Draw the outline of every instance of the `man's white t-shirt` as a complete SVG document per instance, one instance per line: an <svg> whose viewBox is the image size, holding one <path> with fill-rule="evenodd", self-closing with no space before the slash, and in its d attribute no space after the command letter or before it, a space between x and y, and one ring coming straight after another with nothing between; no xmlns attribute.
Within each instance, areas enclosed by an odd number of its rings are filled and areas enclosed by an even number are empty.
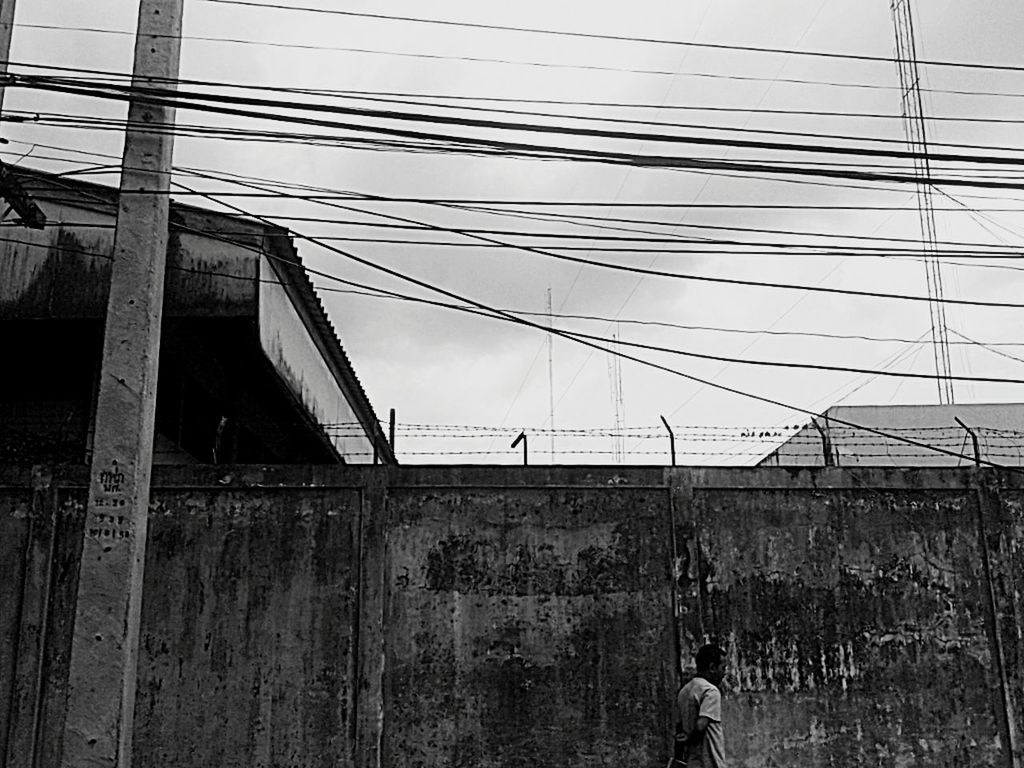
<svg viewBox="0 0 1024 768"><path fill-rule="evenodd" d="M687 747L686 755L688 768L726 768L723 738L720 691L717 687L702 677L695 677L680 689L677 699L677 717L682 729L678 738L685 739L695 728L698 717L706 717L709 721L701 743Z"/></svg>

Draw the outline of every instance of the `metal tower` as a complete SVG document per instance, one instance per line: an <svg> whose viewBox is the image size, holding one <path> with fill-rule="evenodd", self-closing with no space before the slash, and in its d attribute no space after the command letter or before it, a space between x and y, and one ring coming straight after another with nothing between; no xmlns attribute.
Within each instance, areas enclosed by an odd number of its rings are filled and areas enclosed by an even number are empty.
<svg viewBox="0 0 1024 768"><path fill-rule="evenodd" d="M953 404L954 396L944 298L942 266L938 253L925 120L920 88L914 29L910 0L890 0L896 39L896 61L900 78L902 110L908 147L915 154L914 171L918 181L916 188L928 293L933 353L940 404Z"/></svg>
<svg viewBox="0 0 1024 768"><path fill-rule="evenodd" d="M553 318L551 289L549 285L546 296L546 307L548 319L547 349L548 355L549 412L550 442L550 462L554 465L556 452L555 437L555 411L553 377Z"/></svg>
<svg viewBox="0 0 1024 768"><path fill-rule="evenodd" d="M623 431L624 427L624 401L622 387L622 380L621 359L617 352L619 348L619 332L617 324L612 336L613 342L608 357L608 371L614 420L612 443L614 464L622 464L625 456Z"/></svg>

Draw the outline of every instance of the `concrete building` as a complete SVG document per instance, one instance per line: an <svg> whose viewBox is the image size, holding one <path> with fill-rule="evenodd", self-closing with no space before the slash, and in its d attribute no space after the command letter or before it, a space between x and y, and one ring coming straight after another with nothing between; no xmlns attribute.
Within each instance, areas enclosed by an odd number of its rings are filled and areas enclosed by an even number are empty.
<svg viewBox="0 0 1024 768"><path fill-rule="evenodd" d="M980 457L984 460L1007 466L1024 466L1024 403L997 404L834 406L806 425L759 462L758 466L960 466L973 464L974 451L972 435L957 422L958 418L972 430L977 438ZM906 440L937 447L968 457L964 458L934 451ZM881 436L871 429L886 433Z"/></svg>
<svg viewBox="0 0 1024 768"><path fill-rule="evenodd" d="M156 420L154 463L394 463L394 457L369 401L312 286L288 231L261 222L175 203L171 206ZM18 169L21 183L47 215L47 228L37 231L5 221L0 240L0 347L8 374L0 378L0 462L86 462L91 444L118 196L117 189L45 173Z"/></svg>

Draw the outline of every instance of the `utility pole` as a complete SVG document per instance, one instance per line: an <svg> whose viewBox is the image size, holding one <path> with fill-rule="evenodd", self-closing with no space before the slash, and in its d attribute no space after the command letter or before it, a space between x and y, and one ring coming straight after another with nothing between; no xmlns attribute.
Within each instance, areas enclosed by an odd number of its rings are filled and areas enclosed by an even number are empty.
<svg viewBox="0 0 1024 768"><path fill-rule="evenodd" d="M68 685L68 702L63 738L62 767L123 768L130 767L139 629L145 553L168 224L170 178L175 108L144 103L144 97L133 96L128 113L100 380ZM140 0L132 86L165 90L172 97L178 75L183 0Z"/></svg>
<svg viewBox="0 0 1024 768"><path fill-rule="evenodd" d="M0 0L0 115L2 113L5 89L2 84L2 79L8 71L8 65L13 28L15 8L15 0Z"/></svg>

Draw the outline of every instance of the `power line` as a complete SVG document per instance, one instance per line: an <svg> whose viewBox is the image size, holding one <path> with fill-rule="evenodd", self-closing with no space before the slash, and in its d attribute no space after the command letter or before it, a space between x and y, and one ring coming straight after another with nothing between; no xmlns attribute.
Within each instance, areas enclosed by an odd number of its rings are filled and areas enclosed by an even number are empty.
<svg viewBox="0 0 1024 768"><path fill-rule="evenodd" d="M591 250L615 252L666 253L711 256L749 256L772 255L800 257L859 256L874 258L919 256L919 248L906 247L817 243L745 241L717 238L686 236L603 235L584 233L535 231L465 227L435 229L425 224L398 224L318 217L280 217L289 221L304 219L340 227L374 230L401 230L434 234L487 235L557 241L543 246L560 251ZM1024 250L1004 245L950 241L957 249L949 248L935 251L941 256L981 259L1024 259ZM336 235L317 235L319 239L341 241L424 246L458 246L500 248L516 247L516 243L476 243ZM877 240L882 242L913 243L914 239L837 234L696 224L682 224L689 228L751 232L759 234L787 234L811 238L835 237L852 239ZM48 202L71 204L74 200L40 193L37 199ZM114 224L80 222L73 224L85 228L112 229ZM591 244L586 246L558 245L559 241L621 244L604 246ZM49 222L48 228L72 225L68 222ZM665 246L681 242L690 247L673 249ZM720 246L732 246L738 250L724 252ZM748 250L761 247L765 250Z"/></svg>
<svg viewBox="0 0 1024 768"><path fill-rule="evenodd" d="M696 376L583 339L574 338L554 329L546 329L543 325L496 310L483 303L472 300L448 290L383 266L345 251L329 246L322 246L357 263L459 302L469 304L490 316L561 336L596 350L618 355L627 360L746 398L810 415L817 415L807 409ZM832 422L871 433L884 438L888 438L934 452L969 460L967 456L959 452L928 444L912 438L892 435L884 430L854 423L840 418L831 418ZM981 458L980 463L1013 471L1018 470ZM229 204L219 203L235 209L240 214L246 215L245 211Z"/></svg>
<svg viewBox="0 0 1024 768"><path fill-rule="evenodd" d="M617 323L624 325L648 326L677 330L749 335L768 335L782 337L813 338L826 340L859 341L878 343L888 343L911 344L918 343L921 339L909 339L897 337L882 337L857 334L846 334L804 331L780 331L772 329L729 328L718 326L694 325L675 323L664 321L612 317L596 315L555 312L552 317L563 320L593 321L604 324ZM418 298L378 292L374 290L360 290L333 288L325 285L316 285L318 290L329 292L338 292L380 299L420 301ZM950 341L952 345L995 347L1024 347L1024 342L979 342L972 340L959 341ZM500 309L512 314L530 317L548 317L547 312L535 312L506 307Z"/></svg>
<svg viewBox="0 0 1024 768"><path fill-rule="evenodd" d="M912 180L908 177L893 175L845 174L828 171L804 171L796 169L775 169L765 165L736 163L729 167L709 168L706 164L699 167L691 163L686 167L676 159L673 167L671 158L655 158L653 162L633 163L638 167L683 171L711 177L734 178L740 177L744 179L837 189L854 189L868 191L893 193L898 190L878 187L877 183L907 183ZM503 156L553 160L558 159L608 163L622 165L631 163L627 155L622 158L559 158L549 152L531 153L524 151L500 150ZM978 180L934 179L935 183L943 182L979 188L1010 189L1024 188L1014 183ZM449 150L467 154L488 154L481 147L474 150L461 147ZM833 179L829 181L813 180L802 176L817 175ZM961 195L974 199L988 200L992 197L976 195ZM373 142L362 148L374 149ZM795 178L777 174L796 174ZM1002 199L1024 202L1016 198L1007 198ZM444 148L434 147L432 151ZM410 147L403 147L408 152Z"/></svg>
<svg viewBox="0 0 1024 768"><path fill-rule="evenodd" d="M853 292L842 289L827 289L828 292L851 293L855 295L866 295L884 298L909 298L915 300L927 300L927 297L910 297L903 295L873 293L875 292ZM970 303L975 305L990 306L1019 306L1019 305L997 302L969 302L965 300L953 300L953 303ZM760 286L779 287L779 284L767 284L751 281L744 281L739 284ZM809 287L785 285L784 287L800 290L811 290L817 287ZM447 231L452 231L456 233L466 233L471 230L460 230L443 228ZM695 278L696 275L681 275L685 278ZM620 267L633 271L634 267ZM667 275L675 275L679 273L668 272ZM710 279L709 280L717 281L726 279ZM602 265L605 262L593 262ZM504 247L508 244L500 244ZM622 265L611 265L617 267Z"/></svg>
<svg viewBox="0 0 1024 768"><path fill-rule="evenodd" d="M866 374L907 379L935 379L933 374L898 372L881 369L868 369L812 363L758 360L747 358L733 358L717 355L699 353L657 345L614 339L615 343L649 351L653 351L712 361L763 367L768 366L775 367ZM948 374L948 378L957 381L970 381L982 383L1024 384L1024 379L1015 379L991 377L979 377ZM606 342L611 341L604 337L561 329L564 334L579 338Z"/></svg>
<svg viewBox="0 0 1024 768"><path fill-rule="evenodd" d="M828 133L695 123L684 123L661 120L644 120L588 115L578 115L516 110L504 110L467 106L453 106L411 102L398 102L404 105L451 109L456 109L465 112L481 112L523 117L554 118L578 122L607 123L687 130L702 130L715 132L803 138L824 139L849 142L856 141L898 146L904 146L903 140L888 137L846 133ZM45 124L75 123L83 125L116 125L122 129L125 123L118 118L92 117L55 112L42 112L8 111L4 119ZM1024 152L1024 148L979 144L939 142L931 142L929 146L989 151ZM320 105L307 102L290 102L287 108L295 110L308 109L318 111L334 111L329 105ZM193 132L203 129L211 131L230 129L183 124L172 126L175 133ZM203 94L201 98L213 98L212 95ZM366 108L350 107L354 110ZM1024 120L1015 122L1024 124ZM425 115L426 120L432 115Z"/></svg>
<svg viewBox="0 0 1024 768"><path fill-rule="evenodd" d="M498 112L504 111L485 107L437 103L441 101L556 105L577 108L590 107L668 111L715 112L731 113L867 119L902 120L898 114L811 109L793 109L683 104L649 104L633 102L619 102L496 96L491 94L437 94L417 92L313 88L249 84L182 78L155 78L150 81L165 84L223 88L350 99L364 101L377 101L452 109L463 109ZM109 78L112 82L122 84L132 82L130 73L24 62L8 61L8 66L89 74L94 82L97 76ZM1017 118L984 117L975 115L936 115L928 117L930 121L1005 124L1022 124L1024 120ZM1021 92L1011 93L930 89L923 88L921 92L1011 98L1024 96ZM792 82L816 85L841 86L845 84L810 80L791 81L767 77L735 78L742 80L746 79L771 82ZM575 115L527 112L509 110L513 114L528 114L570 117ZM898 90L898 86L876 86L888 90ZM697 73L678 73L684 76Z"/></svg>
<svg viewBox="0 0 1024 768"><path fill-rule="evenodd" d="M748 358L733 358L717 355L698 353L680 349L617 339L574 331L555 328L551 332L566 337L615 344L621 344L635 348L721 362L744 364L765 367L791 368L864 374L909 379L932 379L934 375L905 372L896 372L883 369L867 369L844 366L834 366L812 363L800 363L784 361L753 360ZM380 292L380 298L394 298L429 305L464 311L476 314L480 311L464 304L452 304L410 296L380 289L374 289ZM1024 379L1016 379L992 377L953 376L954 380L984 383L999 383L1024 384ZM512 310L501 310L493 309L518 317L541 317L545 313L519 312Z"/></svg>
<svg viewBox="0 0 1024 768"><path fill-rule="evenodd" d="M447 232L539 255L594 267L647 275L715 283L807 291L846 295L852 295L883 299L895 299L917 301L929 301L928 297L912 295L805 285L725 278L648 269L582 258L526 246L507 243L459 229L434 225L412 219L356 209L346 206L332 206L399 221L421 225L433 230ZM1022 304L1007 302L998 302L962 299L946 299L946 303L953 304L1002 308L1024 308Z"/></svg>
<svg viewBox="0 0 1024 768"><path fill-rule="evenodd" d="M615 271L674 279L751 287L796 290L837 295L859 296L867 298L915 301L930 301L929 297L916 295L796 284L749 280L682 273L612 263L589 259L532 247L495 241L488 237L470 234L453 228L437 227L438 230L460 234L505 246L509 248L578 264ZM1001 302L954 298L943 298L945 304L997 308L1024 308L1024 304L1013 302ZM299 238L319 242L316 238L310 238L295 234Z"/></svg>
<svg viewBox="0 0 1024 768"><path fill-rule="evenodd" d="M331 207L357 211L391 220L424 225L434 230L459 234L469 238L499 244L518 250L569 262L618 271L677 279L752 287L763 287L840 295L849 295L880 299L894 299L914 301L930 301L929 297L904 294L792 284L688 274L616 264L562 254L527 246L505 243L486 236L471 234L459 229L431 224L414 219L364 210L334 203ZM997 308L1024 308L1024 304L1017 303L945 298L944 302L950 304ZM319 244L327 249L343 254L348 253L313 238L295 233L295 237ZM233 183L259 189L259 185L235 180ZM217 200L216 196L203 193L211 199ZM233 208L230 204L218 201L223 205Z"/></svg>
<svg viewBox="0 0 1024 768"><path fill-rule="evenodd" d="M304 6L252 2L248 0L200 0L209 3L256 7L262 9L285 10L381 20L520 33L587 39L649 44L750 53L763 53L892 64L892 57L824 51L809 51L792 49L674 40L669 39L557 30L532 27L489 24L384 14L364 13L331 9L323 9ZM932 60L917 63L928 66L1019 72L1024 71L1024 66Z"/></svg>
<svg viewBox="0 0 1024 768"><path fill-rule="evenodd" d="M124 101L133 97L179 107L293 122L294 118L282 115L266 115L261 113L228 111L204 102L296 110L387 120L421 122L440 125L533 133L546 133L591 138L601 138L664 143L820 154L831 154L894 159L921 159L925 154L918 151L824 145L808 145L781 142L637 132L538 124L526 124L458 116L430 115L399 111L330 105L297 104L280 100L160 89L126 86L85 84L60 78L29 75L9 75L9 86L62 91ZM957 162L1024 166L1024 158L929 152L927 156L930 162ZM353 130L350 124L303 117L302 123ZM416 134L417 138L442 138L447 141L476 142L472 137L457 137L433 134ZM384 131L382 127L359 126L360 130Z"/></svg>
<svg viewBox="0 0 1024 768"><path fill-rule="evenodd" d="M737 359L627 341L615 340L614 344L622 344L632 347L724 362L776 367L810 369L838 372L867 373L902 378L932 378L927 374L920 374L856 368L805 363L796 363L780 361L760 361L745 359ZM411 301L479 314L480 311L470 306L448 304L376 289L381 293ZM549 332L571 339L583 339L611 343L609 338L562 329L549 329ZM957 380L987 383L1024 383L1024 380L988 377L956 376ZM40 247L48 247L48 245L10 239L5 240ZM87 253L77 249L68 249L73 253ZM518 313L512 317L539 313ZM199 234L211 234L201 230L195 230ZM202 271L209 274L218 274L215 272ZM312 272L324 276L324 273ZM490 310L502 312L507 310Z"/></svg>
<svg viewBox="0 0 1024 768"><path fill-rule="evenodd" d="M683 123L660 120L641 120L602 116L501 109L461 105L455 106L426 102L404 101L389 102L409 106L419 106L475 112L493 113L523 117L557 118L563 120L645 126L686 130L702 130L731 133L867 142L903 146L905 142L895 138L845 133L828 133L733 126L723 126L704 123ZM115 125L123 129L124 121L111 118L96 118L52 112L7 112L4 117L9 120L17 116L20 121L47 124L73 121L85 125L91 121L98 125ZM977 144L930 142L930 146L991 151L1022 152L1024 148ZM354 107L341 107L305 102L287 102L287 108L297 110L334 111L338 109L365 109ZM230 130L184 124L173 126L176 133L200 130ZM215 94L194 94L193 98L218 99ZM97 87L97 81L88 82L74 79L75 84ZM110 87L123 87L122 83L113 83ZM791 111L790 114L808 115L799 111ZM1010 121L1019 125L1023 120ZM230 89L238 86L224 85Z"/></svg>
<svg viewBox="0 0 1024 768"><path fill-rule="evenodd" d="M469 156L527 159L546 161L595 162L663 170L681 171L709 176L732 176L776 182L811 184L833 188L855 188L852 184L818 184L805 179L769 178L768 174L811 176L840 179L854 179L872 182L910 183L905 175L883 173L897 166L869 166L853 163L801 163L785 160L775 160L772 165L752 163L748 161L730 161L725 164L705 160L674 157L645 158L596 154L576 151L564 156L538 146L537 150L489 147L484 144L465 146L459 141L411 140L407 141L365 137L332 137L320 135L256 130L197 127L197 130L175 129L174 135L275 143L287 143L367 150L433 154L457 154ZM983 188L1024 189L1024 174L994 174L990 172L984 176L947 176L935 179L936 183ZM60 127L120 131L124 126L113 124L76 124L70 120Z"/></svg>
<svg viewBox="0 0 1024 768"><path fill-rule="evenodd" d="M908 174L801 166L791 166L781 163L749 161L726 161L703 158L634 154L599 150L498 141L377 126L356 126L317 119L251 111L209 104L180 103L175 99L159 98L155 96L137 96L145 102L209 112L337 128L343 130L377 133L411 139L449 142L464 151L485 150L506 153L526 153L535 158L594 162L654 169L676 169L804 176L877 182L918 183ZM979 178L963 178L947 176L929 178L928 183L996 189L1024 189L1024 180L1009 181ZM131 98L128 92L101 93L94 90L36 82L32 87L109 99L124 100ZM985 163L1005 162L1010 165L1024 164L1023 160L990 157L979 161ZM711 142L729 147L735 143L707 138L699 143ZM963 159L977 161L984 156L966 155ZM942 159L957 160L951 154Z"/></svg>
<svg viewBox="0 0 1024 768"><path fill-rule="evenodd" d="M766 82L774 79L759 76L729 75L707 72L693 72L685 73L666 70L633 68L591 64L568 64L527 60L445 54L435 54L349 46L336 46L252 40L243 38L221 37L198 35L182 35L180 39L209 43L239 45L280 49L397 57L431 61L447 61L587 72L607 72L636 75L686 77L717 80L748 82ZM134 32L101 28L25 23L17 23L18 27L38 30L124 36L133 36ZM848 83L796 78L779 78L774 81L789 84L858 89L893 90L895 86L866 83ZM943 92L974 96L1001 96L1014 97L1022 94L945 91Z"/></svg>
<svg viewBox="0 0 1024 768"><path fill-rule="evenodd" d="M624 359L714 387L721 390L770 404L814 415L806 409L715 382L711 382L681 371L619 351L613 350L583 339L575 338L556 329L546 329L541 325L494 309L485 304L468 299L452 292L328 245L320 244L324 248L339 254L355 262L458 301L472 305L486 316L493 317L559 335L583 345L602 351L620 355ZM856 424L840 419L833 419L837 423L864 430L883 437L889 437L936 452L963 458L967 458L962 454L905 437L894 437L883 430ZM243 215L249 215L235 206L217 200L215 195L207 195L210 199ZM328 277L332 276L305 267L301 267L308 273ZM983 463L995 466L1001 466L985 459ZM269 227L274 225L270 222L263 220Z"/></svg>

